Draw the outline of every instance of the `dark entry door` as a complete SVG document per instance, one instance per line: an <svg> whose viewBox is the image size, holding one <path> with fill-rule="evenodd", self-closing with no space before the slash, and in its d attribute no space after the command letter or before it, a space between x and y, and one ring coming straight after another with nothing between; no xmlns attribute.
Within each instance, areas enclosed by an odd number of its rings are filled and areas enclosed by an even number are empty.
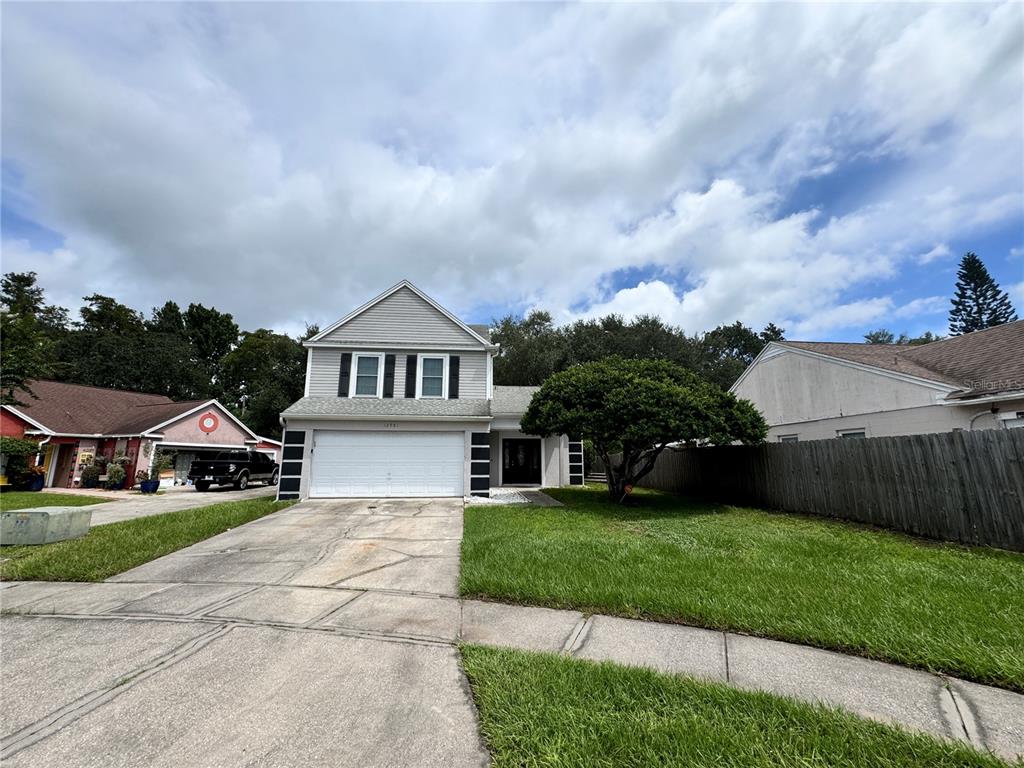
<svg viewBox="0 0 1024 768"><path fill-rule="evenodd" d="M541 441L537 439L503 439L502 456L503 465L502 478L502 484L541 484Z"/></svg>

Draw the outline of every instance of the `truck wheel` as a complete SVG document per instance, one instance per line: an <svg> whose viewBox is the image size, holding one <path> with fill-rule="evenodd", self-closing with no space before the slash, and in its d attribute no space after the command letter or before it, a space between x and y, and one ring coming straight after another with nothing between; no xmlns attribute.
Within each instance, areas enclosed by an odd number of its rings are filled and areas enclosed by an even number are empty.
<svg viewBox="0 0 1024 768"><path fill-rule="evenodd" d="M245 490L248 485L249 477L247 473L243 472L235 482L234 487L238 490Z"/></svg>
<svg viewBox="0 0 1024 768"><path fill-rule="evenodd" d="M210 487L210 483L203 481L194 482L194 486L197 492L207 492Z"/></svg>
<svg viewBox="0 0 1024 768"><path fill-rule="evenodd" d="M276 486L278 484L279 476L278 470L275 469L269 481L268 480L268 485L272 486Z"/></svg>

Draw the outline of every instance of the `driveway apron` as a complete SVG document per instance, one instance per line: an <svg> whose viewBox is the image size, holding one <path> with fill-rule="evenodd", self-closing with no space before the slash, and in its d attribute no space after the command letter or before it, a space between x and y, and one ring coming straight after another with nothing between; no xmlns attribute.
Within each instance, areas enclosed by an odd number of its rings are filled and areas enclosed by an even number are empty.
<svg viewBox="0 0 1024 768"><path fill-rule="evenodd" d="M4 620L1 759L9 766L138 765L370 765L475 766L488 762L472 701L453 642L459 635L460 609L457 595L462 516L461 500L308 501L227 532L94 585L23 583L0 590Z"/></svg>

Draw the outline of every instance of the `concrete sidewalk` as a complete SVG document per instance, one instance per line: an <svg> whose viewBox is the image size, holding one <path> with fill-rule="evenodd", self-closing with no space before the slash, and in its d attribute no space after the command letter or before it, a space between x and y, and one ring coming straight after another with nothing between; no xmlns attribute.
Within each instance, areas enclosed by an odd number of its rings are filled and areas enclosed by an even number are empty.
<svg viewBox="0 0 1024 768"><path fill-rule="evenodd" d="M301 587L302 577L289 579L287 585L143 582L90 584L28 583L3 591L4 612L28 616L110 620L189 622L199 628L291 629L343 637L426 645L440 648L462 642L564 654L580 658L640 666L837 706L859 715L947 738L965 741L1011 760L1024 754L1024 695L899 666L783 642L690 627L601 616L586 617L578 612L460 600L436 592L396 590L364 578L348 587Z"/></svg>

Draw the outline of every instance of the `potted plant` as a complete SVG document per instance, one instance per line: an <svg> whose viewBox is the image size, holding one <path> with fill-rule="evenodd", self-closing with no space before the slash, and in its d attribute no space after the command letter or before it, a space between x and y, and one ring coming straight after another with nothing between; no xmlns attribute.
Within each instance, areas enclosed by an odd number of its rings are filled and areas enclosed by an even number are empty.
<svg viewBox="0 0 1024 768"><path fill-rule="evenodd" d="M26 478L26 490L37 492L43 489L45 481L45 471L43 467L37 465L28 468Z"/></svg>
<svg viewBox="0 0 1024 768"><path fill-rule="evenodd" d="M171 467L171 461L170 457L162 453L158 453L155 458L147 479L145 473L140 471L138 474L144 476L139 485L141 492L145 494L152 494L158 491L160 483L160 477L163 472Z"/></svg>
<svg viewBox="0 0 1024 768"><path fill-rule="evenodd" d="M119 463L111 463L107 468L107 473L106 488L109 490L121 490L124 486L126 475L125 469Z"/></svg>
<svg viewBox="0 0 1024 768"><path fill-rule="evenodd" d="M104 473L100 465L93 463L83 469L80 476L81 480L81 487L86 488L96 488L99 484L99 478Z"/></svg>

